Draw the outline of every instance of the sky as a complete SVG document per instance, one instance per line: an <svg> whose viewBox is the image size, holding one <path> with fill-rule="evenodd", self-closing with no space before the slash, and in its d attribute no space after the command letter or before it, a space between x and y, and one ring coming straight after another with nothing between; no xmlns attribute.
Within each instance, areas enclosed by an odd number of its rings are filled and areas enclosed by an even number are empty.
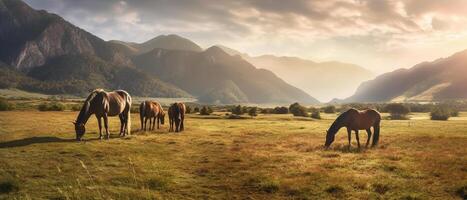
<svg viewBox="0 0 467 200"><path fill-rule="evenodd" d="M120 40L134 42L143 42L161 34L175 34L188 38L204 48L219 44L247 53L253 56L268 54L283 56L295 56L316 61L328 61L332 60L357 64L376 73L381 73L401 68L407 68L424 61L429 61L448 56L456 52L467 49L467 0L287 0L130 0L25 0L33 8L46 10L58 14L74 24L106 40Z"/></svg>

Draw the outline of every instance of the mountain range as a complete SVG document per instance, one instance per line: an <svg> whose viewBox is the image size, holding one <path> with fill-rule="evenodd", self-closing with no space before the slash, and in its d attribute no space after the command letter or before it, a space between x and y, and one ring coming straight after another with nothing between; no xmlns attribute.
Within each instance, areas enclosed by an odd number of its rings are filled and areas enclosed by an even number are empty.
<svg viewBox="0 0 467 200"><path fill-rule="evenodd" d="M331 99L338 97L347 97L353 94L359 85L359 84L372 78L374 78L374 74L370 71L360 66L352 64L333 61L327 62L316 62L295 57L267 55L257 56L250 56L246 54L222 45L216 45L231 55L238 55L240 56L256 67L269 70L271 71L288 83L299 88L323 101L328 101Z"/></svg>
<svg viewBox="0 0 467 200"><path fill-rule="evenodd" d="M231 56L216 47L204 50L192 41L176 35L162 35L143 43L130 43L118 41L105 41L94 35L68 22L59 16L42 10L35 10L20 0L0 0L0 76L0 88L16 88L24 90L49 94L73 94L84 95L91 89L99 87L109 89L124 89L137 96L168 97L196 97L201 101L208 103L287 103L297 101L308 103L318 103L318 101L301 90L288 84L269 71L256 68L242 58Z"/></svg>
<svg viewBox="0 0 467 200"><path fill-rule="evenodd" d="M350 97L343 100L343 102L385 102L389 101L400 102L424 102L463 99L467 98L467 49L446 58L441 58L431 62L424 62L416 65L408 69L400 69L387 73L381 75L372 80L362 83L357 90L355 94Z"/></svg>

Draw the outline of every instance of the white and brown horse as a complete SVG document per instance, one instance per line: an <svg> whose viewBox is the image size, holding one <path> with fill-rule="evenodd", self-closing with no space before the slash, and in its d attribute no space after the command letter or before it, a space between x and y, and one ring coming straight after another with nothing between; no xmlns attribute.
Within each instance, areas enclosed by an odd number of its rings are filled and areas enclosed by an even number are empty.
<svg viewBox="0 0 467 200"><path fill-rule="evenodd" d="M159 123L164 124L165 113L160 103L159 103L155 101L143 101L140 105L139 110L140 108L140 112L141 130L142 130L146 131L147 127L147 122L149 118L149 130L154 130L155 128L156 120L157 122L157 129L159 129L160 128Z"/></svg>
<svg viewBox="0 0 467 200"><path fill-rule="evenodd" d="M99 139L102 139L102 124L101 119L104 118L104 125L106 133L106 138L109 139L110 135L108 128L108 116L119 116L121 124L120 132L120 136L123 136L131 134L131 120L130 113L132 101L131 96L127 92L122 90L118 90L111 92L106 92L101 89L96 89L89 94L83 105L75 122L73 122L75 126L76 138L77 140L81 140L82 137L85 133L85 125L89 118L94 114L97 118L99 129Z"/></svg>
<svg viewBox="0 0 467 200"><path fill-rule="evenodd" d="M347 128L348 136L349 148L351 143L351 131L355 131L358 146L360 149L359 133L358 135L359 130L366 130L368 136L366 146L368 146L372 134L371 131L371 127L373 127L374 131L372 146L376 146L379 140L380 126L381 116L379 112L375 110L371 109L360 111L354 109L350 109L338 116L331 126L327 132L325 146L326 148L329 147L334 140L336 135L340 128L345 127Z"/></svg>

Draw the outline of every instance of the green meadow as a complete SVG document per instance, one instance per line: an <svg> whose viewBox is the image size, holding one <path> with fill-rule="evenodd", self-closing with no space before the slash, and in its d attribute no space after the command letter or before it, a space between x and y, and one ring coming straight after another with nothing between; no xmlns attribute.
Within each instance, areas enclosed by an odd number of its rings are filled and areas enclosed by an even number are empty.
<svg viewBox="0 0 467 200"><path fill-rule="evenodd" d="M221 113L205 117L191 113L186 120L186 132L169 134L167 122L160 130L143 132L137 130L140 126L138 114L132 114L132 135L124 138L118 138L119 120L111 117L111 140L97 140L97 122L93 117L87 125L86 142L76 142L72 123L78 112L0 111L0 199L324 199L463 199L467 194L467 112L446 121L430 121L427 113L415 113L410 120L382 120L380 146L371 149L357 148L354 134L352 148L347 148L347 133L342 128L330 150L323 150L325 131L337 115L324 113L322 120L281 115L260 115L254 118L238 119L228 119ZM366 141L366 132L360 132L361 141Z"/></svg>

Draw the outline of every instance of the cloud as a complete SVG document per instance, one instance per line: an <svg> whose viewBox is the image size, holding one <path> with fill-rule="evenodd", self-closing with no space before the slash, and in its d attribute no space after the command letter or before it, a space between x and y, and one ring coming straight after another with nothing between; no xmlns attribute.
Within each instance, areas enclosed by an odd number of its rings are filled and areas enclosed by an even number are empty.
<svg viewBox="0 0 467 200"><path fill-rule="evenodd" d="M448 54L465 47L452 45L453 38L460 40L459 44L463 44L467 30L463 28L467 26L467 2L463 0L303 0L286 1L280 0L136 0L129 1L113 0L100 1L89 0L25 0L34 8L44 9L62 16L73 23L107 40L114 39L141 42L161 34L177 34L190 38L205 47L215 44L223 44L253 54L264 54L268 53L299 56L321 60L338 59L363 65L381 71L394 67L407 66L431 57L425 54L409 59L398 53L422 48L426 46L444 48ZM449 45L443 46L442 41L448 41Z"/></svg>

